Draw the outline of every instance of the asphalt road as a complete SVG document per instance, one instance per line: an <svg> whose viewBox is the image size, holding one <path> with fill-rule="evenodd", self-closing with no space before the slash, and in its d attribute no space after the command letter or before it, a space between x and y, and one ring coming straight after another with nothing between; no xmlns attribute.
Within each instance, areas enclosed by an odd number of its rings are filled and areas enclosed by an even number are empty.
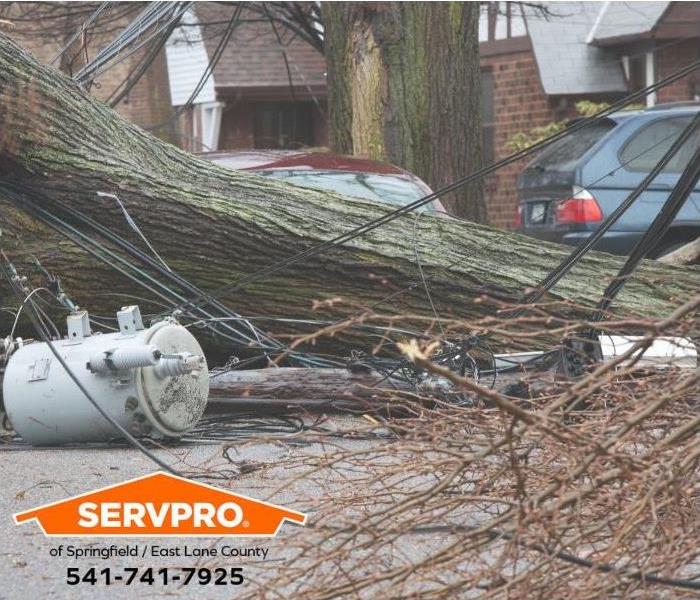
<svg viewBox="0 0 700 600"><path fill-rule="evenodd" d="M101 538L97 541L83 538L46 538L35 521L15 526L12 515L18 512L156 471L158 467L138 451L128 447L36 448L4 444L0 448L2 484L0 488L0 555L0 600L14 600L46 598L149 598L174 597L215 599L236 597L242 590L229 585L152 585L136 582L128 587L122 583L107 586L85 582L70 586L66 582L67 568L78 567L82 572L90 567L118 569L125 567L244 567L261 573L285 561L284 539L295 534L296 525L285 524L277 538L223 539L206 538L175 539ZM294 448L284 443L252 443L240 440L238 459L257 465L257 470L227 481L211 480L207 482L236 492L287 506L312 515L315 490L307 487L301 491L277 491L281 484L298 473L277 466L279 459ZM80 548L107 548L113 544L124 547L127 543L142 550L145 543L150 554L153 544L163 548L182 548L185 542L191 548L221 548L225 545L256 552L258 557L216 558L168 557L78 558L64 556L68 545ZM231 470L232 466L222 455L221 445L196 444L156 451L157 455L184 472ZM347 425L357 421L356 417L337 417L336 422ZM347 443L359 446L383 441L353 441ZM60 544L64 546L61 557L50 556Z"/></svg>

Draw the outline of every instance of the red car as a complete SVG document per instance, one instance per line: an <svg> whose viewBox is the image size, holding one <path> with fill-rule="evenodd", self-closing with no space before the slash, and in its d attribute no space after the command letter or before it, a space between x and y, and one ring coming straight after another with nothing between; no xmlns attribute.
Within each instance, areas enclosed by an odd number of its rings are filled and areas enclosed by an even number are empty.
<svg viewBox="0 0 700 600"><path fill-rule="evenodd" d="M201 156L220 165L234 169L253 171L257 174L282 180L293 185L332 191L342 194L402 206L432 193L431 189L419 178L407 171L391 165L370 160L326 153L277 150L253 150L246 151L201 153ZM444 214L445 210L439 200L435 200L427 205L427 212Z"/></svg>

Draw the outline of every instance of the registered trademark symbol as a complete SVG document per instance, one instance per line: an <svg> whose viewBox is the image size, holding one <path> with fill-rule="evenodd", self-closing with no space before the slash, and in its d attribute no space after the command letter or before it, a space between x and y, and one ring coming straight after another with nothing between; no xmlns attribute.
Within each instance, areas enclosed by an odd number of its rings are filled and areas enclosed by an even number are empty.
<svg viewBox="0 0 700 600"><path fill-rule="evenodd" d="M242 527L247 528L250 526L249 520L248 522L247 520L242 522Z"/></svg>

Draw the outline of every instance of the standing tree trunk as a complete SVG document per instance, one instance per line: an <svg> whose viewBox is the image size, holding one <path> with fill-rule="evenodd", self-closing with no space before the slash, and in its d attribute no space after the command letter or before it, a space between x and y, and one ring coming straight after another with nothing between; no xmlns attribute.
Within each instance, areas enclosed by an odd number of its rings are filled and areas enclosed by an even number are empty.
<svg viewBox="0 0 700 600"><path fill-rule="evenodd" d="M323 4L325 51L327 61L331 144L335 151L394 163L415 173L436 190L481 166L481 121L478 43L479 4L468 2L385 2L377 3L327 2ZM452 213L475 222L487 222L482 184L476 184L442 199L447 209Z"/></svg>
<svg viewBox="0 0 700 600"><path fill-rule="evenodd" d="M114 199L96 196L97 191L116 193L147 238L173 270L209 292L383 215L392 209L382 204L293 186L252 174L230 170L184 152L123 120L116 112L90 96L62 74L41 64L0 34L0 240L5 251L28 271L36 255L45 267L61 276L67 292L80 304L98 314L110 315L127 300L118 294L147 295L137 286L30 216L2 190L20 187L51 211L58 200L143 247ZM343 297L362 307L379 304L377 311L396 314L430 314L416 261L417 254L439 311L448 316L474 318L494 313L490 304L473 300L485 294L504 300L517 300L526 288L534 285L569 252L557 245L453 219L408 214L350 242L254 282L221 298L240 314L319 318L313 307L313 301ZM700 288L700 271L690 268L670 268L647 261L627 284L616 305L622 311L663 316ZM595 252L584 259L555 289L552 297L590 305L623 263L619 258ZM0 324L0 335L6 335L5 322Z"/></svg>

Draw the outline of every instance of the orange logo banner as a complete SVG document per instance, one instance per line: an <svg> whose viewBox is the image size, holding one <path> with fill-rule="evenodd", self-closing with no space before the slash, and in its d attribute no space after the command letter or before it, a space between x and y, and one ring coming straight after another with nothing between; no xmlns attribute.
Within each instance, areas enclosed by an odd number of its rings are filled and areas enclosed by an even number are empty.
<svg viewBox="0 0 700 600"><path fill-rule="evenodd" d="M133 479L19 513L14 514L15 523L21 524L35 519L47 536L137 536L141 537L160 536L275 536L285 520L304 525L307 515L278 506L163 472L157 472L150 475Z"/></svg>

